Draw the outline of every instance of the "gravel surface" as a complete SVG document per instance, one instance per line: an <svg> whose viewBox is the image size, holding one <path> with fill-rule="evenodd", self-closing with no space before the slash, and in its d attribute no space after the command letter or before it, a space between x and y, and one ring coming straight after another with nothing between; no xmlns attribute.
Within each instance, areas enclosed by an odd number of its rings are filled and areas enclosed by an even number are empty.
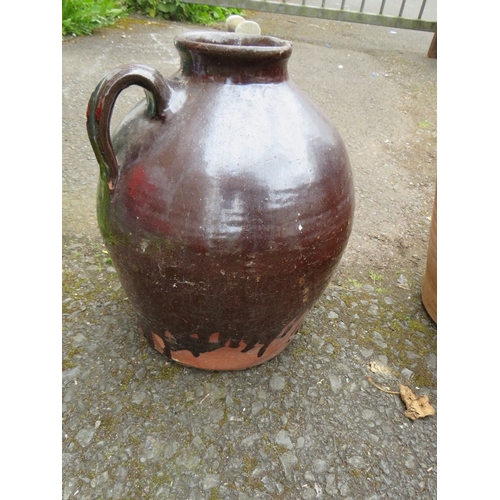
<svg viewBox="0 0 500 500"><path fill-rule="evenodd" d="M257 13L245 16L260 23L263 33L289 38L295 47L289 64L293 81L319 103L337 126L348 146L355 177L357 204L353 233L340 268L289 347L278 357L258 367L239 372L205 372L166 362L139 334L136 319L102 243L95 218L95 197L98 169L85 131L85 111L91 92L108 69L131 60L151 64L167 76L179 65L172 38L194 26L137 18L87 37L64 39L63 52L63 472L62 499L295 499L435 499L437 495L436 416L410 421L400 396L377 389L367 378L394 392L404 383L418 395L427 395L437 414L436 327L423 308L420 297L436 177L436 61L425 57L433 34ZM141 94L130 88L119 98L114 124Z"/></svg>

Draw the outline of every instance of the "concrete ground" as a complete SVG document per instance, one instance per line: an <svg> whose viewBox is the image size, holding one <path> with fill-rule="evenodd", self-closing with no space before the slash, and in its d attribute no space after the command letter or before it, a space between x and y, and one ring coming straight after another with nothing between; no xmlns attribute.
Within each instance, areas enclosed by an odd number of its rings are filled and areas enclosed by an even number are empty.
<svg viewBox="0 0 500 500"><path fill-rule="evenodd" d="M436 499L437 363L435 326L422 306L420 296L436 181L436 60L426 57L433 34L378 27L249 12L245 16L260 23L263 33L289 39L294 47L289 66L292 80L316 102L337 126L348 147L355 179L357 205L353 233L339 269L294 341L281 355L259 367L240 372L219 373L203 372L168 363L140 337L135 317L103 247L94 213L98 167L84 128L87 100L100 79L114 66L133 61L151 64L167 77L179 68L173 41L175 35L198 26L136 17L86 37L66 37L63 45L63 498L98 499L327 499ZM369 383L368 376L381 387L397 391L402 383L419 395L427 395L436 415L413 421L405 416L405 406L398 394L387 394ZM138 89L127 89L118 100L113 126L143 93Z"/></svg>

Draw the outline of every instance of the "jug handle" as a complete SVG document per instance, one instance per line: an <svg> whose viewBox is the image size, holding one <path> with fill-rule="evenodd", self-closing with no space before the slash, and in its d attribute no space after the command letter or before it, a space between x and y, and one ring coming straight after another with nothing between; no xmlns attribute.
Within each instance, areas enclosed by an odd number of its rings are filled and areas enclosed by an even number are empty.
<svg viewBox="0 0 500 500"><path fill-rule="evenodd" d="M166 109L171 95L171 91L162 75L155 69L149 65L132 63L120 66L109 72L100 82L92 94L87 107L87 132L101 171L101 176L107 183L110 190L114 190L118 174L118 164L112 144L110 134L110 123L115 102L119 94L129 86L136 85L143 87L146 93L147 107L147 113L150 118L164 121L166 116Z"/></svg>

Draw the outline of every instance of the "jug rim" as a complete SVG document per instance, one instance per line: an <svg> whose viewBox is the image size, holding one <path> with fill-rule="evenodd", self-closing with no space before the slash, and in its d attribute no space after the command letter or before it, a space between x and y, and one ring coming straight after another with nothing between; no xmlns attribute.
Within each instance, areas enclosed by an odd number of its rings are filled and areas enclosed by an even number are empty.
<svg viewBox="0 0 500 500"><path fill-rule="evenodd" d="M275 57L284 59L290 57L292 50L292 42L269 35L242 34L231 32L225 32L213 30L194 30L181 33L175 37L174 44L178 49L216 55L231 55L243 57L260 58L271 58Z"/></svg>

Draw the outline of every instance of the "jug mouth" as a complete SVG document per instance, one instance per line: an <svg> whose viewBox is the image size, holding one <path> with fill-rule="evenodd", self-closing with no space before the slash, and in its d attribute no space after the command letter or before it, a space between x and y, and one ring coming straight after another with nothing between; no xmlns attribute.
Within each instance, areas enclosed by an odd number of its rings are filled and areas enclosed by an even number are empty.
<svg viewBox="0 0 500 500"><path fill-rule="evenodd" d="M292 46L291 42L272 36L260 35L240 34L231 32L211 31L190 31L179 34L175 37L174 44L178 49L201 53L223 56L234 56L242 58L257 59L263 58L270 59L288 59L292 51Z"/></svg>

